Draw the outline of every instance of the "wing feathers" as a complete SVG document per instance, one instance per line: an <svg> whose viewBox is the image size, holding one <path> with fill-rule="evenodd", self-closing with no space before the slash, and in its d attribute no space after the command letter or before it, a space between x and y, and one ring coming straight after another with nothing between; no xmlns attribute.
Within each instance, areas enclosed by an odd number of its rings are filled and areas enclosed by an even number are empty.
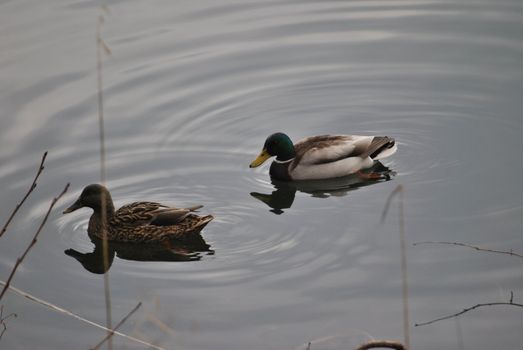
<svg viewBox="0 0 523 350"><path fill-rule="evenodd" d="M371 143L367 149L360 157L369 157L373 159L379 159L384 158L394 153L396 150L395 139L385 136L377 136L372 139Z"/></svg>
<svg viewBox="0 0 523 350"><path fill-rule="evenodd" d="M155 202L136 202L123 206L117 210L113 219L118 222L119 225L136 226L148 225L163 226L168 226L177 224L183 221L190 213L203 207L202 205L198 205L187 208L179 208L171 207Z"/></svg>
<svg viewBox="0 0 523 350"><path fill-rule="evenodd" d="M321 135L323 136L310 137L300 141L295 145L296 151L296 157L293 165L308 165L321 164L333 162L346 158L360 155L370 146L373 136L332 135Z"/></svg>
<svg viewBox="0 0 523 350"><path fill-rule="evenodd" d="M176 224L185 219L191 210L187 209L169 208L156 212L153 219L150 222L151 225L162 226L167 226Z"/></svg>

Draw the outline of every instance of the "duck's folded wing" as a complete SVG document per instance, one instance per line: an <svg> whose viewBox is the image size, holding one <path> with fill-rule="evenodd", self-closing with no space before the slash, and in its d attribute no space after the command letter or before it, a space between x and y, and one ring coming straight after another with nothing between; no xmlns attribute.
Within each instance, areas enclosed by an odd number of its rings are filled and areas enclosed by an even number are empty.
<svg viewBox="0 0 523 350"><path fill-rule="evenodd" d="M310 137L300 141L295 145L296 153L296 159L295 164L308 165L323 164L337 161L346 158L360 155L366 151L372 142L374 136L340 135L324 135L320 136Z"/></svg>
<svg viewBox="0 0 523 350"><path fill-rule="evenodd" d="M155 217L150 223L150 224L158 226L167 226L174 225L184 220L190 213L198 210L204 206L202 205L197 205L186 208L173 208L175 207L160 208L154 211Z"/></svg>
<svg viewBox="0 0 523 350"><path fill-rule="evenodd" d="M180 222L187 217L187 216L191 211L190 209L182 208L168 208L166 209L160 209L156 211L154 219L150 221L150 225L163 226L167 226L174 225Z"/></svg>
<svg viewBox="0 0 523 350"><path fill-rule="evenodd" d="M119 225L134 226L139 226L149 224L156 218L158 211L168 207L159 203L153 202L135 202L123 206L115 212L113 219L115 224Z"/></svg>

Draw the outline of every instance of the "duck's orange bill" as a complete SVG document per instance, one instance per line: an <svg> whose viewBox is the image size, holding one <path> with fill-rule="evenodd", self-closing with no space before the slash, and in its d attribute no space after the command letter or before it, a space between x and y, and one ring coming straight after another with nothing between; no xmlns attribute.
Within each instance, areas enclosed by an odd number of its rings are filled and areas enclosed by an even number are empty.
<svg viewBox="0 0 523 350"><path fill-rule="evenodd" d="M267 149L263 149L261 153L259 154L257 158L250 163L250 168L258 167L259 166L265 162L265 161L271 157L271 155L265 150Z"/></svg>

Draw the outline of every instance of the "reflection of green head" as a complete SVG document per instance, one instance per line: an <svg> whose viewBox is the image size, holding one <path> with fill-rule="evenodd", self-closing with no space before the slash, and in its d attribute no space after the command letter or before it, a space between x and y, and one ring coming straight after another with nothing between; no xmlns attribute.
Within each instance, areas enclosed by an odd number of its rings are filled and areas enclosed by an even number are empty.
<svg viewBox="0 0 523 350"><path fill-rule="evenodd" d="M264 145L263 149L259 156L250 164L250 167L256 167L260 165L272 156L276 156L278 161L285 161L291 159L295 157L295 151L294 146L290 138L286 134L282 133L274 133L267 138Z"/></svg>

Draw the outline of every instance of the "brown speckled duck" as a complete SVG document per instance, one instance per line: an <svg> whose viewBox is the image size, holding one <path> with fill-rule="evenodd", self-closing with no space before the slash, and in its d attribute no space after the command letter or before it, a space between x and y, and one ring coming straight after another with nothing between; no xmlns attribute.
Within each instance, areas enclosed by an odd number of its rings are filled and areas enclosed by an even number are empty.
<svg viewBox="0 0 523 350"><path fill-rule="evenodd" d="M107 236L109 241L120 242L148 243L159 242L175 239L184 239L197 234L213 219L213 215L199 216L192 213L203 206L199 205L187 208L176 208L153 202L136 202L125 205L115 211L110 193L104 186L97 184L92 184L85 187L77 201L63 211L64 215L83 207L90 207L94 211L90 218L88 228L88 234L102 239L102 214L105 209L107 221Z"/></svg>

